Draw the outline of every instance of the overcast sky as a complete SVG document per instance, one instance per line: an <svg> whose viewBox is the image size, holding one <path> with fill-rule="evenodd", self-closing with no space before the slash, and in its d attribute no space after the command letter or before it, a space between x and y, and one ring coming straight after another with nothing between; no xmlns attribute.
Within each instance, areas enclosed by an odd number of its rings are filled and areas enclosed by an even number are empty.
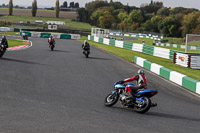
<svg viewBox="0 0 200 133"><path fill-rule="evenodd" d="M200 9L200 0L153 0L156 1L162 1L166 7L178 7L180 6L189 8L193 8ZM126 5L128 2L129 6L135 6L140 7L141 4L146 3L150 3L151 0L112 0L115 1L119 1L124 4ZM37 0L38 5L40 5L50 7L55 6L55 1L57 0ZM31 6L33 1L34 0L13 0L13 4L16 5ZM95 0L60 0L60 4L64 2L65 1L69 2L67 3L74 2L78 2L80 6L80 7L84 7L86 2L87 3ZM2 3L8 4L9 2L9 0L0 0L0 4L4 4ZM109 1L111 0L107 0Z"/></svg>

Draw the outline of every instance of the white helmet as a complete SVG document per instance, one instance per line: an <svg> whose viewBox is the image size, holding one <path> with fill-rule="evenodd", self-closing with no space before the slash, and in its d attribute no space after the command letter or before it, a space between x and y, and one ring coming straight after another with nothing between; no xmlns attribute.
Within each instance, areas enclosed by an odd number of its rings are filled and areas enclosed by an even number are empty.
<svg viewBox="0 0 200 133"><path fill-rule="evenodd" d="M138 74L145 75L145 73L143 69L139 69L138 72Z"/></svg>

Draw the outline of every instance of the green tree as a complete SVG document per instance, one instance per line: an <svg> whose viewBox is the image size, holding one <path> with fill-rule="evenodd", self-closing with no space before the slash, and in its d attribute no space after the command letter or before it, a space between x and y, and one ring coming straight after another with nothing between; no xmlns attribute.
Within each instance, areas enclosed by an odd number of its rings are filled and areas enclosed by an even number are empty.
<svg viewBox="0 0 200 133"><path fill-rule="evenodd" d="M9 7L9 15L12 15L13 11L13 1L11 0L9 2L8 9Z"/></svg>
<svg viewBox="0 0 200 133"><path fill-rule="evenodd" d="M35 17L37 12L37 0L34 0L32 3L32 16Z"/></svg>
<svg viewBox="0 0 200 133"><path fill-rule="evenodd" d="M150 21L152 20L147 20L146 22L142 24L143 30L146 31L152 31L153 27L154 27L152 22Z"/></svg>
<svg viewBox="0 0 200 133"><path fill-rule="evenodd" d="M200 12L193 12L189 14L184 16L182 29L183 31L183 36L187 35L185 34L189 34L193 33L194 30L198 30L198 28L200 24Z"/></svg>
<svg viewBox="0 0 200 133"><path fill-rule="evenodd" d="M99 26L102 28L107 28L107 29L111 28L113 21L114 23L114 18L113 17L109 11L105 11L103 16L100 16L99 19Z"/></svg>
<svg viewBox="0 0 200 133"><path fill-rule="evenodd" d="M74 8L75 7L74 2L70 2L70 8Z"/></svg>
<svg viewBox="0 0 200 133"><path fill-rule="evenodd" d="M134 23L138 23L141 24L143 22L144 18L141 10L135 10L131 11L131 12L128 17L128 20L130 24Z"/></svg>
<svg viewBox="0 0 200 133"><path fill-rule="evenodd" d="M146 13L157 13L158 10L163 7L163 2L153 2L153 0L151 0L151 2L149 4L145 3L147 4L142 4L140 8L140 9Z"/></svg>
<svg viewBox="0 0 200 133"><path fill-rule="evenodd" d="M178 37L180 31L179 30L179 26L175 19L172 17L167 17L160 23L159 27L159 31L160 30L163 35L164 33L164 36L171 37Z"/></svg>
<svg viewBox="0 0 200 133"><path fill-rule="evenodd" d="M75 8L79 8L79 3L75 3Z"/></svg>
<svg viewBox="0 0 200 133"><path fill-rule="evenodd" d="M164 7L162 8L161 8L157 11L157 15L162 16L169 16L170 12L169 8L165 7Z"/></svg>
<svg viewBox="0 0 200 133"><path fill-rule="evenodd" d="M68 6L68 4L66 0L63 4L63 7L67 8Z"/></svg>
<svg viewBox="0 0 200 133"><path fill-rule="evenodd" d="M77 19L81 22L89 22L90 18L89 17L87 9L86 11L85 8L79 8L77 11L78 17L77 15Z"/></svg>
<svg viewBox="0 0 200 133"><path fill-rule="evenodd" d="M126 19L125 18L129 17L128 16L127 12L123 11L121 11L118 15L118 20L119 18L120 22L122 22Z"/></svg>
<svg viewBox="0 0 200 133"><path fill-rule="evenodd" d="M60 11L59 4L59 0L56 0L55 9L56 18L59 18L59 9Z"/></svg>
<svg viewBox="0 0 200 133"><path fill-rule="evenodd" d="M90 16L99 8L102 7L106 7L107 6L108 8L109 4L107 1L98 0L96 0L85 4L85 7L87 11L88 11Z"/></svg>
<svg viewBox="0 0 200 133"><path fill-rule="evenodd" d="M160 32L159 28L158 28L160 23L162 22L162 18L159 16L153 16L151 19L152 27L151 31L154 32L158 32L156 33Z"/></svg>
<svg viewBox="0 0 200 133"><path fill-rule="evenodd" d="M198 10L193 8L189 8L179 7L175 7L175 8L171 10L170 14L172 15L179 14L185 14L186 15L193 12L197 12Z"/></svg>
<svg viewBox="0 0 200 133"><path fill-rule="evenodd" d="M99 21L98 21L100 17L104 15L104 11L103 10L102 11L100 7L99 9L98 9L92 14L90 18L91 20L91 24L94 25L98 26L99 25Z"/></svg>

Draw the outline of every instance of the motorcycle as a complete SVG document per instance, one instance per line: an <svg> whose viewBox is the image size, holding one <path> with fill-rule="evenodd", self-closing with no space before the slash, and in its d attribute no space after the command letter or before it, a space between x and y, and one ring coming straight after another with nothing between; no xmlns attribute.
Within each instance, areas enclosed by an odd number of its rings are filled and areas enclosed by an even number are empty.
<svg viewBox="0 0 200 133"><path fill-rule="evenodd" d="M49 48L50 46L51 51L53 51L55 46L55 43L49 43Z"/></svg>
<svg viewBox="0 0 200 133"><path fill-rule="evenodd" d="M157 94L157 90L155 89L139 89L135 94L135 99L132 97L130 97L130 94L126 92L126 87L131 86L136 86L133 84L119 84L119 81L118 81L114 84L114 88L115 90L110 93L112 94L107 95L104 102L105 106L111 107L112 106L117 103L118 99L123 107L127 108L131 108L135 110L138 113L145 113L152 107L158 106L157 105L157 103L152 103L150 97L151 97Z"/></svg>
<svg viewBox="0 0 200 133"><path fill-rule="evenodd" d="M83 52L83 53L86 57L87 59L89 57L90 51L89 47L84 47Z"/></svg>
<svg viewBox="0 0 200 133"><path fill-rule="evenodd" d="M28 40L28 36L26 34L24 37L23 35L23 40Z"/></svg>
<svg viewBox="0 0 200 133"><path fill-rule="evenodd" d="M4 55L6 51L6 47L4 45L0 45L0 58L4 56L2 55Z"/></svg>

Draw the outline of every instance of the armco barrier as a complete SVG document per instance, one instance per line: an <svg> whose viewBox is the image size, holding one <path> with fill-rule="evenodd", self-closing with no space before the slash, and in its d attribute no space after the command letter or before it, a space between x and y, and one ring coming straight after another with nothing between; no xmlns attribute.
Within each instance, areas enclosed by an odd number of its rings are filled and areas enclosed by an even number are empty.
<svg viewBox="0 0 200 133"><path fill-rule="evenodd" d="M22 32L23 32L29 37L31 37L31 32L27 31L21 31L20 30L20 35L22 35Z"/></svg>
<svg viewBox="0 0 200 133"><path fill-rule="evenodd" d="M71 39L72 39L76 40L81 38L82 37L78 34L71 34Z"/></svg>
<svg viewBox="0 0 200 133"><path fill-rule="evenodd" d="M60 37L60 39L71 39L71 35L69 34L61 34Z"/></svg>
<svg viewBox="0 0 200 133"><path fill-rule="evenodd" d="M44 38L49 38L51 34L52 33L41 33L41 37Z"/></svg>
<svg viewBox="0 0 200 133"><path fill-rule="evenodd" d="M31 37L33 37L37 38L41 37L41 33L39 32L31 32Z"/></svg>
<svg viewBox="0 0 200 133"><path fill-rule="evenodd" d="M146 38L156 40L163 40L161 39L164 37L158 38L158 36L152 36L142 35L141 33L133 35L134 34L129 34L115 33L110 33L110 35L114 35L117 36L115 35L124 36L133 37Z"/></svg>
<svg viewBox="0 0 200 133"><path fill-rule="evenodd" d="M54 37L52 38L56 38L59 39L61 35L61 33L52 33L50 34Z"/></svg>
<svg viewBox="0 0 200 133"><path fill-rule="evenodd" d="M143 58L135 56L134 59L135 64L136 64L147 69L148 70L149 70L159 75L164 78L169 80L175 83L188 89L193 92L198 93L196 94L200 94L200 82L191 78L186 76L186 75L179 73L175 71L173 71L162 66L154 63L150 62Z"/></svg>
<svg viewBox="0 0 200 133"><path fill-rule="evenodd" d="M156 47L148 45L134 43L121 41L117 40L110 39L106 38L102 38L95 36L90 36L89 34L88 39L89 40L94 41L100 43L113 46L122 48L131 50L143 53L150 55L159 57L172 60L173 58L173 53L178 51L174 50L171 50L169 49Z"/></svg>
<svg viewBox="0 0 200 133"><path fill-rule="evenodd" d="M186 46L185 45L175 44L159 43L156 43L157 46L161 46L170 47L178 48L185 49ZM200 46L187 46L187 50L200 50Z"/></svg>
<svg viewBox="0 0 200 133"><path fill-rule="evenodd" d="M61 39L79 39L82 37L78 34L71 34L57 33L53 33L39 32L34 32L24 31L20 31L20 35L23 33L21 32L25 32L27 36L35 37L38 38L36 37L40 38L38 37L45 38L49 38L51 34L54 38Z"/></svg>

